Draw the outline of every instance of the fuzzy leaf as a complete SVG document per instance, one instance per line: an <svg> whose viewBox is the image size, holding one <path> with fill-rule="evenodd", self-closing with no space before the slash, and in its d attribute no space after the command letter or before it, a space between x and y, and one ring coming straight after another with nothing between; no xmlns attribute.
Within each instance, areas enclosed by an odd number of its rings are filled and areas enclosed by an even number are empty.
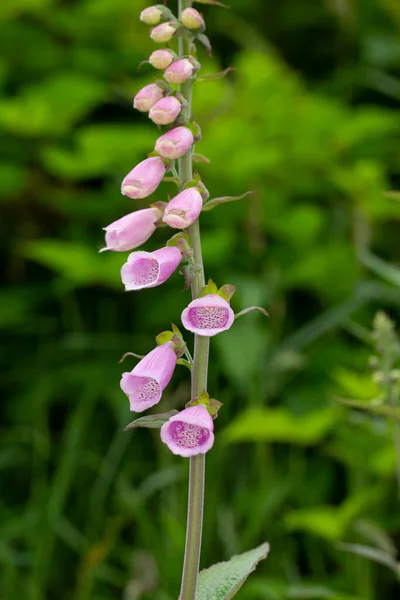
<svg viewBox="0 0 400 600"><path fill-rule="evenodd" d="M224 70L223 71L209 74L207 74L197 77L197 81L202 82L213 81L221 79L223 79L229 72L237 70L236 69L235 67L229 67Z"/></svg>
<svg viewBox="0 0 400 600"><path fill-rule="evenodd" d="M233 556L229 561L218 563L200 572L199 576L198 587L195 598L197 600L230 600L237 592L241 587L251 572L253 572L259 562L267 557L269 550L269 543L264 543L256 548L237 556Z"/></svg>
<svg viewBox="0 0 400 600"><path fill-rule="evenodd" d="M142 428L161 428L162 425L169 420L169 418L175 415L180 412L173 408L172 410L159 414L146 415L135 420L128 424L124 429L125 432L131 429Z"/></svg>
<svg viewBox="0 0 400 600"><path fill-rule="evenodd" d="M205 203L202 210L207 211L211 210L217 206L225 203L232 202L245 198L245 197L254 193L253 191L249 191L239 196L230 196L220 197L212 199Z"/></svg>

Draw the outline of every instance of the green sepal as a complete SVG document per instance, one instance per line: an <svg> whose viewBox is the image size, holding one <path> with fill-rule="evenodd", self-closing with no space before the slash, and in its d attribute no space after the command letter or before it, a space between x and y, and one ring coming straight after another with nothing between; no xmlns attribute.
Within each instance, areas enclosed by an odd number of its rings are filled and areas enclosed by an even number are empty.
<svg viewBox="0 0 400 600"><path fill-rule="evenodd" d="M236 69L235 67L229 67L224 70L216 73L207 74L197 77L197 81L201 82L214 81L222 79L229 73L229 72L237 70Z"/></svg>
<svg viewBox="0 0 400 600"><path fill-rule="evenodd" d="M189 239L188 235L186 231L183 231L176 234L167 242L167 246L173 246L177 247L180 251L182 255L182 259L192 262L193 255L193 251L190 245Z"/></svg>
<svg viewBox="0 0 400 600"><path fill-rule="evenodd" d="M191 372L192 370L192 365L188 360L181 358L180 357L177 361L177 365L181 365L186 366Z"/></svg>
<svg viewBox="0 0 400 600"><path fill-rule="evenodd" d="M156 337L156 341L158 345L161 345L167 342L172 341L174 334L172 331L164 331L157 335Z"/></svg>
<svg viewBox="0 0 400 600"><path fill-rule="evenodd" d="M177 335L183 340L183 336L181 332L177 326L173 323L171 323L171 328L173 332L173 333Z"/></svg>
<svg viewBox="0 0 400 600"><path fill-rule="evenodd" d="M176 415L179 411L175 409L159 414L153 414L144 416L137 419L128 424L124 429L125 432L131 429L142 428L161 428L163 424L167 422L172 416Z"/></svg>
<svg viewBox="0 0 400 600"><path fill-rule="evenodd" d="M196 153L192 154L192 160L193 162L205 165L209 165L210 164L210 160L205 156L200 154L199 154Z"/></svg>
<svg viewBox="0 0 400 600"><path fill-rule="evenodd" d="M216 284L210 278L207 283L202 289L199 297L203 297L210 294L218 294L218 288Z"/></svg>
<svg viewBox="0 0 400 600"><path fill-rule="evenodd" d="M228 302L230 302L230 300L234 294L236 290L235 286L234 286L230 284L224 284L218 291L218 295L224 299Z"/></svg>
<svg viewBox="0 0 400 600"><path fill-rule="evenodd" d="M200 269L199 265L191 263L185 265L180 268L179 272L184 278L184 291L188 290L191 286L196 276Z"/></svg>
<svg viewBox="0 0 400 600"><path fill-rule="evenodd" d="M249 191L239 196L228 196L215 198L208 201L203 205L203 211L207 211L211 210L217 206L221 204L237 201L242 199L254 193L253 191Z"/></svg>
<svg viewBox="0 0 400 600"><path fill-rule="evenodd" d="M208 392L204 389L201 394L197 397L192 398L185 406L187 408L199 405L204 405L213 419L217 419L219 409L224 405L221 402L213 398L210 398Z"/></svg>

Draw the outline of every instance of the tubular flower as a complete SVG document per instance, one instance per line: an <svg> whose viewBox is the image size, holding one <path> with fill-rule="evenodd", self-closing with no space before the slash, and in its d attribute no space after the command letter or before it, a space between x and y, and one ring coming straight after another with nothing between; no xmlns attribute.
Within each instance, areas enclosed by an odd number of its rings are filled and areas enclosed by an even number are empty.
<svg viewBox="0 0 400 600"><path fill-rule="evenodd" d="M157 227L156 223L162 217L162 212L157 208L149 208L147 209L139 210L129 214L116 221L104 228L106 232L105 238L106 242L106 247L99 251L111 250L120 252L131 250L138 247L147 241L151 236Z"/></svg>
<svg viewBox="0 0 400 600"><path fill-rule="evenodd" d="M188 80L193 74L197 69L188 58L184 58L174 62L165 70L164 74L164 78L171 84L181 84Z"/></svg>
<svg viewBox="0 0 400 600"><path fill-rule="evenodd" d="M156 124L165 125L172 123L178 116L181 110L181 104L177 98L173 96L168 96L163 98L153 105L149 112L149 116L152 121Z"/></svg>
<svg viewBox="0 0 400 600"><path fill-rule="evenodd" d="M153 41L159 43L164 43L170 41L174 35L176 31L177 27L174 23L165 22L153 28L150 33L150 36Z"/></svg>
<svg viewBox="0 0 400 600"><path fill-rule="evenodd" d="M153 83L146 86L139 91L134 98L133 104L134 108L142 112L148 112L154 104L163 98L163 91L157 84Z"/></svg>
<svg viewBox="0 0 400 600"><path fill-rule="evenodd" d="M167 49L160 49L155 51L149 56L149 61L152 66L157 69L166 69L173 61L175 57L175 53L171 50Z"/></svg>
<svg viewBox="0 0 400 600"><path fill-rule="evenodd" d="M190 226L198 217L202 209L203 202L202 197L197 188L193 187L182 191L178 195L171 199L166 208L162 220L168 225L173 228L184 229Z"/></svg>
<svg viewBox="0 0 400 600"><path fill-rule="evenodd" d="M182 157L192 146L194 139L192 132L186 127L180 126L172 129L157 139L155 146L155 150L163 157L171 159L176 159Z"/></svg>
<svg viewBox="0 0 400 600"><path fill-rule="evenodd" d="M121 277L127 291L144 289L158 286L165 282L172 274L176 269L181 261L181 253L177 247L172 246L162 248L153 252L138 251L130 254L127 261L123 266L121 270Z"/></svg>
<svg viewBox="0 0 400 600"><path fill-rule="evenodd" d="M163 391L170 381L176 365L177 358L171 342L167 342L154 349L141 360L131 372L123 373L120 384L122 391L126 394L129 399L131 411L141 412L155 405L160 401Z"/></svg>
<svg viewBox="0 0 400 600"><path fill-rule="evenodd" d="M169 448L175 454L184 457L190 457L201 453L205 453L213 447L214 439L214 425L213 420L208 411L204 405L199 404L195 406L187 408L172 417L162 426L160 431L161 439Z"/></svg>
<svg viewBox="0 0 400 600"><path fill-rule="evenodd" d="M121 185L121 193L134 199L139 199L147 197L155 191L163 178L165 173L165 165L160 157L151 157L138 164L124 179Z"/></svg>
<svg viewBox="0 0 400 600"><path fill-rule="evenodd" d="M181 20L183 25L187 28L193 30L199 29L203 30L205 27L205 23L203 18L201 14L195 9L191 7L189 7L182 11Z"/></svg>
<svg viewBox="0 0 400 600"><path fill-rule="evenodd" d="M210 294L192 301L183 312L181 317L184 327L190 331L201 336L210 337L227 330L232 326L234 319L234 314L228 302L224 299L216 294Z"/></svg>

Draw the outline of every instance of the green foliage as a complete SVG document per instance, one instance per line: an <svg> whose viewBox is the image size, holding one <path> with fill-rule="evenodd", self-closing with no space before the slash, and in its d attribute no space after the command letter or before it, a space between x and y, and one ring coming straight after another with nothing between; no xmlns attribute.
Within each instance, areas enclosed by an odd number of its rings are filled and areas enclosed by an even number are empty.
<svg viewBox="0 0 400 600"><path fill-rule="evenodd" d="M395 404L387 374L398 368L387 359L371 372L367 365L372 352L371 323L379 308L400 325L397 223L400 217L398 139L400 83L400 16L398 0L366 0L358 12L354 2L229 0L231 11L201 4L216 59L214 65L201 47L198 52L203 75L236 67L226 78L195 84L195 115L204 136L195 150L210 161L199 160L198 169L213 198L234 197L249 189L256 193L203 214L201 224L206 277L237 287L231 305L236 314L251 305L267 308L269 320L254 312L236 321L231 330L212 339L208 392L224 404L215 423L216 443L208 458L202 568L270 540L271 554L237 595L244 600L377 600L399 596L395 573L375 563L377 548L397 564L396 553L379 543L383 535L398 546L400 527L396 483L397 455L393 444ZM0 3L0 188L3 287L0 292L1 365L0 518L0 596L8 600L111 600L175 600L179 586L186 521L187 462L169 454L154 430L122 432L132 416L119 386L120 373L132 366L117 364L124 352L148 353L156 335L177 323L189 297L178 274L158 289L125 294L118 274L126 253L97 253L104 244L102 228L125 214L149 204L124 198L118 190L123 176L153 148L158 133L145 116L132 112L132 96L155 75L149 66L136 67L155 48L137 16L146 3L141 0L7 0ZM184 406L190 398L187 369L177 369L156 413ZM171 233L161 228L144 247L150 251L165 244ZM164 183L150 201L164 200L175 192L174 183ZM369 520L369 537L359 524ZM348 406L339 406L335 397L345 398Z"/></svg>

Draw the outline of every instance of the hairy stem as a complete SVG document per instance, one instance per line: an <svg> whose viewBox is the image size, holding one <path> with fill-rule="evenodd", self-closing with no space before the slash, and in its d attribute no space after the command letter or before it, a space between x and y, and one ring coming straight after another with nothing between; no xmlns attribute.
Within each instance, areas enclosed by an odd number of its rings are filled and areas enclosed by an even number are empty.
<svg viewBox="0 0 400 600"><path fill-rule="evenodd" d="M190 458L190 464L187 523L185 553L180 596L180 600L195 600L200 558L203 517L205 464L205 454L200 454ZM207 386L207 380L209 345L209 338L195 335L191 393L192 397L200 395ZM193 299L198 297L205 282L199 224L197 220L188 230L190 242L193 249L195 263L200 267L191 288ZM184 182L193 178L192 163L192 153L189 152L179 160L179 177ZM180 92L187 102L187 112L189 118L191 112L192 80L188 80L181 87ZM180 56L188 55L190 51L191 40L182 35L178 40ZM191 0L178 0L179 6L179 17L184 9L191 6Z"/></svg>

